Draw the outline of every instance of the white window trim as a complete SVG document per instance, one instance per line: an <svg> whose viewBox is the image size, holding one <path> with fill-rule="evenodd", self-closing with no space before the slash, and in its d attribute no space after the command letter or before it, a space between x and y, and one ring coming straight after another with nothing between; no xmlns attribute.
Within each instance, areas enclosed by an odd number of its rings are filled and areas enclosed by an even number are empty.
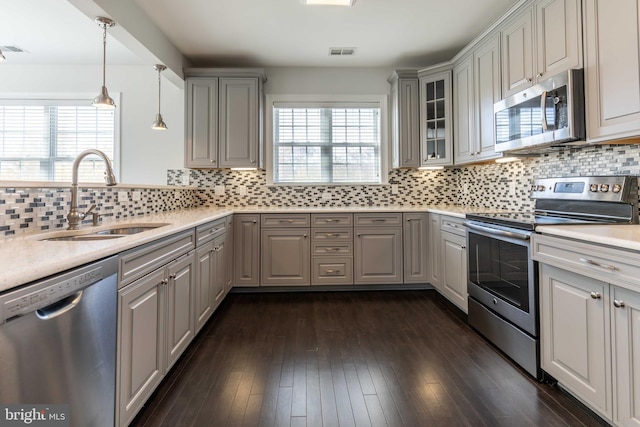
<svg viewBox="0 0 640 427"><path fill-rule="evenodd" d="M365 186L388 185L388 174L389 170L388 157L388 128L387 95L302 95L266 94L265 129L265 162L267 186ZM380 107L380 169L381 179L380 183L363 183L359 182L353 183L273 183L273 149L274 145L273 136L273 110L274 104L283 103L327 103L328 106L339 104L376 103Z"/></svg>
<svg viewBox="0 0 640 427"><path fill-rule="evenodd" d="M26 102L41 105L45 105L49 104L54 105L64 104L66 102L74 102L79 101L89 106L96 94L91 93L0 93L0 105L24 105ZM114 100L117 107L114 113L114 156L112 165L117 181L120 182L121 150L120 139L120 123L121 119L120 114L121 96L121 92L110 92L109 94ZM11 181L14 185L19 183L32 184L39 183L39 181ZM68 184L66 181L46 181L50 183L55 183Z"/></svg>

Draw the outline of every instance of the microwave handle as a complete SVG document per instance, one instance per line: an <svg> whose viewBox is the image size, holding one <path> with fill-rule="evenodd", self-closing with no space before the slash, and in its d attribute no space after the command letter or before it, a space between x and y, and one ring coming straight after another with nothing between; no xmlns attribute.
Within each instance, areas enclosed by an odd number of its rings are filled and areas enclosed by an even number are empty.
<svg viewBox="0 0 640 427"><path fill-rule="evenodd" d="M546 112L546 107L547 91L543 91L541 95L541 101L542 129L544 133L548 130L548 126Z"/></svg>

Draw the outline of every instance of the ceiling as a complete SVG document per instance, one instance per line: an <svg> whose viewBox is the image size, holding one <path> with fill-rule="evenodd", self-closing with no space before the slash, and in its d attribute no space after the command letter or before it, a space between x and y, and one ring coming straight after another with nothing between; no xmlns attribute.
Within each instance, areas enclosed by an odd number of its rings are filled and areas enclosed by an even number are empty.
<svg viewBox="0 0 640 427"><path fill-rule="evenodd" d="M194 66L329 67L421 67L447 60L519 0L358 0L351 8L337 7L305 6L298 0L133 0L138 6ZM8 63L43 64L101 64L101 28L66 0L0 0L2 23L0 27L0 45L17 45L29 53L4 52ZM113 64L143 64L142 60L114 38L108 37L107 62ZM355 56L329 56L329 47L356 47Z"/></svg>

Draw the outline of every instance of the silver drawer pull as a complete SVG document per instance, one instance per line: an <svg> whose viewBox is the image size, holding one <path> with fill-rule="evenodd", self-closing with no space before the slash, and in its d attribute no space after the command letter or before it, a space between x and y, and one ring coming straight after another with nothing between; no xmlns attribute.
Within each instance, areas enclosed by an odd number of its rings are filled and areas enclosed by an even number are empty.
<svg viewBox="0 0 640 427"><path fill-rule="evenodd" d="M328 237L338 237L341 235L338 233L325 233L325 236Z"/></svg>
<svg viewBox="0 0 640 427"><path fill-rule="evenodd" d="M295 221L292 219L289 219L285 220L279 220L280 223L292 223Z"/></svg>
<svg viewBox="0 0 640 427"><path fill-rule="evenodd" d="M325 274L340 274L340 270L325 270Z"/></svg>
<svg viewBox="0 0 640 427"><path fill-rule="evenodd" d="M328 218L324 220L326 221L324 222L330 223L335 221L334 219Z"/></svg>
<svg viewBox="0 0 640 427"><path fill-rule="evenodd" d="M613 303L616 308L621 308L625 307L625 305L624 301L614 299Z"/></svg>
<svg viewBox="0 0 640 427"><path fill-rule="evenodd" d="M594 261L590 259L584 258L580 257L582 258L579 258L580 262L593 266L603 268L609 270L613 270L611 271L617 270L617 267L613 265L606 264L602 264Z"/></svg>
<svg viewBox="0 0 640 427"><path fill-rule="evenodd" d="M338 251L341 249L337 247L332 247L334 248L325 248L325 251Z"/></svg>
<svg viewBox="0 0 640 427"><path fill-rule="evenodd" d="M386 222L386 219L382 218L383 219L372 219L372 222Z"/></svg>
<svg viewBox="0 0 640 427"><path fill-rule="evenodd" d="M602 297L602 295L598 292L591 292L590 295L591 298L594 299L601 299Z"/></svg>

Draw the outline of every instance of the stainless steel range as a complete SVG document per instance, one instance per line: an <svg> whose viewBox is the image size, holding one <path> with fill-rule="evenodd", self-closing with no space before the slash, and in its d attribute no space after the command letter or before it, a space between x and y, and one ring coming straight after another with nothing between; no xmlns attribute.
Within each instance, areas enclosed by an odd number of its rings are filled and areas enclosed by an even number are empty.
<svg viewBox="0 0 640 427"><path fill-rule="evenodd" d="M638 188L637 177L624 176L553 178L535 180L531 190L531 198L537 200L534 213L513 212L494 214L470 214L466 216L468 259L469 324L477 330L534 377L541 378L539 357L538 268L531 256L530 237L537 225L568 224L621 224L638 223Z"/></svg>

